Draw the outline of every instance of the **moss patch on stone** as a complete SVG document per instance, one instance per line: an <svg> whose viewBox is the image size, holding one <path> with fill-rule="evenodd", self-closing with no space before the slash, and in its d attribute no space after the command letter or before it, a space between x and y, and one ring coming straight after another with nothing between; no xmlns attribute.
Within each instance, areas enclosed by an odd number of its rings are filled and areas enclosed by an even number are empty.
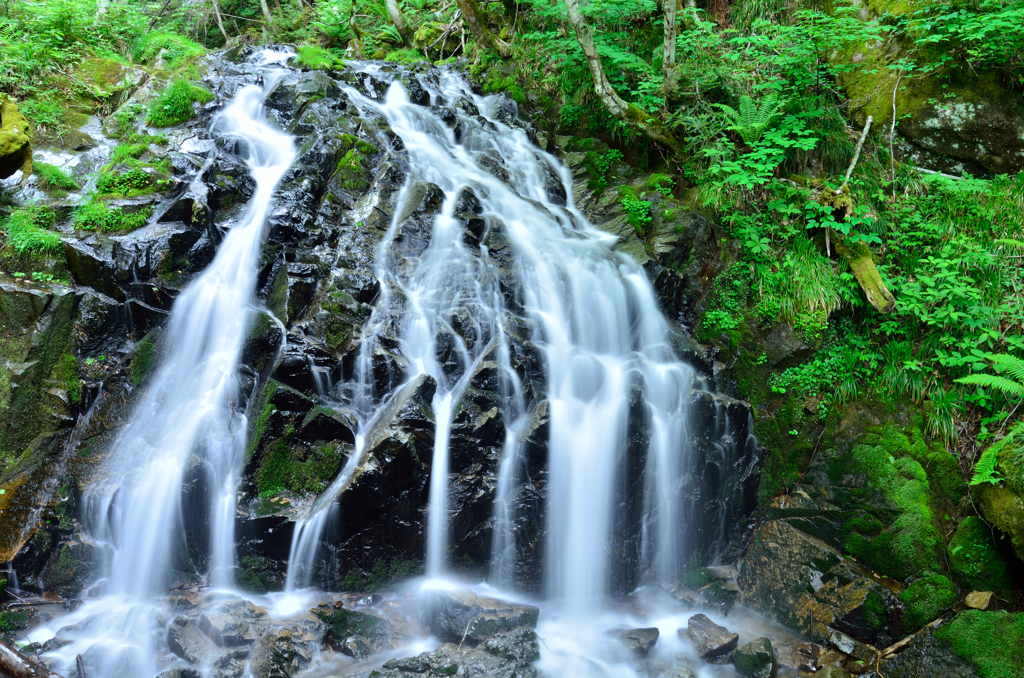
<svg viewBox="0 0 1024 678"><path fill-rule="evenodd" d="M939 574L934 574L915 580L900 596L900 600L904 603L905 609L904 620L904 629L908 632L915 631L934 619L953 604L957 598L952 582L944 576Z"/></svg>
<svg viewBox="0 0 1024 678"><path fill-rule="evenodd" d="M998 550L990 528L977 516L968 516L959 526L948 546L950 570L955 578L966 587L975 590L989 590L999 592L1007 592L1011 584L1007 564Z"/></svg>
<svg viewBox="0 0 1024 678"><path fill-rule="evenodd" d="M153 210L152 206L146 206L134 212L125 212L121 206L111 207L104 202L96 200L80 204L75 212L74 221L75 227L84 230L89 230L115 232L125 232L134 230L145 225L151 215Z"/></svg>
<svg viewBox="0 0 1024 678"><path fill-rule="evenodd" d="M936 637L949 642L956 654L972 662L984 678L1018 678L1024 674L1024 613L1009 613L1002 611L967 610L959 613L953 621L935 632Z"/></svg>
<svg viewBox="0 0 1024 678"><path fill-rule="evenodd" d="M183 123L193 118L195 114L193 104L211 102L215 97L210 92L183 79L175 79L168 86L152 103L147 118L147 124L156 127L169 127Z"/></svg>

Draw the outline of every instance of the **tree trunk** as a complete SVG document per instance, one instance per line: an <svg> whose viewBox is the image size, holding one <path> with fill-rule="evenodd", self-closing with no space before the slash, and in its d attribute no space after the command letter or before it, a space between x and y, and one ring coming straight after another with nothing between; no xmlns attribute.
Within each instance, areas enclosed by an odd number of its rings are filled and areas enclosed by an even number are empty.
<svg viewBox="0 0 1024 678"><path fill-rule="evenodd" d="M260 0L261 8L267 24L271 28L273 28L273 19L267 0Z"/></svg>
<svg viewBox="0 0 1024 678"><path fill-rule="evenodd" d="M614 117L634 125L651 139L663 144L676 153L681 153L681 145L659 122L640 109L620 98L605 75L592 34L579 11L579 0L566 0L569 20L573 27L580 45L585 55L594 83L595 92L603 105ZM676 0L665 0L670 3Z"/></svg>
<svg viewBox="0 0 1024 678"><path fill-rule="evenodd" d="M663 6L664 16L663 69L663 93L667 107L670 99L674 94L678 86L676 63L676 47L678 31L677 12L678 0L664 0Z"/></svg>
<svg viewBox="0 0 1024 678"><path fill-rule="evenodd" d="M490 30L475 0L457 0L458 7L471 33L481 45L493 47L504 57L511 56L511 46L495 36Z"/></svg>
<svg viewBox="0 0 1024 678"><path fill-rule="evenodd" d="M895 308L895 299L882 280L875 264L869 247L863 242L849 243L838 234L834 234L834 240L836 252L845 258L855 278L864 292L869 303L877 310L882 313L889 313Z"/></svg>
<svg viewBox="0 0 1024 678"><path fill-rule="evenodd" d="M214 14L218 27L226 42L230 39L229 38L224 26L219 6L219 0L212 0L212 6Z"/></svg>
<svg viewBox="0 0 1024 678"><path fill-rule="evenodd" d="M725 28L727 21L727 0L709 0L709 14L716 22L719 26Z"/></svg>
<svg viewBox="0 0 1024 678"><path fill-rule="evenodd" d="M391 19L403 42L407 46L411 45L411 37L403 16L396 0L385 0Z"/></svg>

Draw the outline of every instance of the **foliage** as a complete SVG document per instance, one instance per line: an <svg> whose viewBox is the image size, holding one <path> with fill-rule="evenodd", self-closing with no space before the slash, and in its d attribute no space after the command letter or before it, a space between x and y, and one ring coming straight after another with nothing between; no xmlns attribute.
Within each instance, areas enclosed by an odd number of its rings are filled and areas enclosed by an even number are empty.
<svg viewBox="0 0 1024 678"><path fill-rule="evenodd" d="M55 224L56 216L51 209L34 205L30 205L12 211L2 226L6 234L6 246L18 254L36 256L51 254L61 250L62 243L58 234L50 229Z"/></svg>
<svg viewBox="0 0 1024 678"><path fill-rule="evenodd" d="M181 35L167 32L153 32L141 37L135 47L135 57L138 62L153 65L160 58L166 65L168 70L178 68L190 60L205 53L205 49L197 43Z"/></svg>
<svg viewBox="0 0 1024 678"><path fill-rule="evenodd" d="M213 96L210 92L183 79L174 79L167 87L152 103L147 118L147 124L156 127L167 127L177 125L187 121L194 117L194 103L205 103L213 100Z"/></svg>
<svg viewBox="0 0 1024 678"><path fill-rule="evenodd" d="M725 104L715 104L726 116L732 122L727 128L736 132L745 143L750 144L760 141L765 132L782 114L785 102L779 98L777 92L769 91L759 105L754 103L753 99L747 95L740 95L739 100L739 111Z"/></svg>
<svg viewBox="0 0 1024 678"><path fill-rule="evenodd" d="M103 201L95 200L79 205L75 212L74 219L74 225L78 229L117 232L130 231L145 225L152 213L152 207L148 206L132 213L125 213L121 206L111 207Z"/></svg>
<svg viewBox="0 0 1024 678"><path fill-rule="evenodd" d="M298 54L296 60L296 64L305 68L316 70L322 70L334 68L338 62L338 60L334 53L327 49L314 45L303 45L298 48Z"/></svg>
<svg viewBox="0 0 1024 678"><path fill-rule="evenodd" d="M37 161L33 163L33 174L36 178L41 188L48 190L54 190L73 191L79 188L77 181L67 172L63 168Z"/></svg>
<svg viewBox="0 0 1024 678"><path fill-rule="evenodd" d="M1004 449L1009 453L1010 465L1019 475L1021 465L1024 465L1024 449L1020 443L1024 438L1024 420L1013 425L1001 439L986 449L977 462L970 485L997 484L1003 479L996 467L1001 453ZM1024 360L1006 354L996 354L987 356L997 369L1006 373L1011 378L988 374L972 374L956 380L956 382L995 390L1011 398L1018 406L1024 398Z"/></svg>

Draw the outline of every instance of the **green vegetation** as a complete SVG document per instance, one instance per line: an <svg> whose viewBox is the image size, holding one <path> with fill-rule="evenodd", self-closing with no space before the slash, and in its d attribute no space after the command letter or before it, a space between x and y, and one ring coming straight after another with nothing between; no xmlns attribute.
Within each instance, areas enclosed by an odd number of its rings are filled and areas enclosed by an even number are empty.
<svg viewBox="0 0 1024 678"><path fill-rule="evenodd" d="M55 225L56 216L52 209L40 206L30 205L13 210L1 225L6 237L6 247L20 255L41 256L58 252L63 248L59 235L50 229Z"/></svg>
<svg viewBox="0 0 1024 678"><path fill-rule="evenodd" d="M984 678L1015 678L1024 674L1024 613L1015 613L968 610L958 614L951 623L936 630L936 637L949 642L956 653L972 662Z"/></svg>
<svg viewBox="0 0 1024 678"><path fill-rule="evenodd" d="M74 221L75 227L80 229L115 232L122 232L134 230L145 225L152 213L152 206L146 206L134 212L127 213L119 206L112 207L101 201L95 200L82 204L75 210Z"/></svg>
<svg viewBox="0 0 1024 678"><path fill-rule="evenodd" d="M298 48L296 64L302 67L317 70L324 70L336 67L339 62L338 57L330 50L314 45L303 45Z"/></svg>
<svg viewBox="0 0 1024 678"><path fill-rule="evenodd" d="M153 370L156 364L156 346L152 337L148 335L135 346L128 371L130 378L135 385L141 384L149 375Z"/></svg>
<svg viewBox="0 0 1024 678"><path fill-rule="evenodd" d="M342 582L342 589L348 591L371 592L383 590L393 583L423 573L423 562L414 559L400 558L396 557L388 560L381 558L376 559L369 571L351 570L345 576Z"/></svg>
<svg viewBox="0 0 1024 678"><path fill-rule="evenodd" d="M944 575L932 574L916 580L899 596L905 607L905 613L903 619L904 627L907 632L913 632L934 619L953 604L958 599L953 585Z"/></svg>
<svg viewBox="0 0 1024 678"><path fill-rule="evenodd" d="M33 174L36 178L41 188L48 190L55 190L70 191L77 190L79 186L76 180L62 168L42 162L37 161L33 163Z"/></svg>
<svg viewBox="0 0 1024 678"><path fill-rule="evenodd" d="M194 104L212 101L213 96L210 92L183 79L175 79L167 87L151 104L147 118L147 124L156 127L168 127L184 123L194 117Z"/></svg>
<svg viewBox="0 0 1024 678"><path fill-rule="evenodd" d="M956 579L966 588L976 590L991 590L1001 594L1009 590L1011 584L1007 564L997 550L992 529L976 516L968 516L963 521L948 545L950 569Z"/></svg>

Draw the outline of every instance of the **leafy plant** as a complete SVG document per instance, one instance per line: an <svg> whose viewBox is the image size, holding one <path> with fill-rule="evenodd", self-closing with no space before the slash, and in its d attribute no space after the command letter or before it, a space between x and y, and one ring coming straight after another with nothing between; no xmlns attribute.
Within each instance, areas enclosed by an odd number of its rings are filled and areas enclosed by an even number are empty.
<svg viewBox="0 0 1024 678"><path fill-rule="evenodd" d="M53 211L48 208L30 205L13 211L3 224L3 228L6 233L7 246L19 254L40 256L57 252L63 247L59 234L47 229L53 226L55 219Z"/></svg>
<svg viewBox="0 0 1024 678"><path fill-rule="evenodd" d="M955 380L960 383L994 389L1018 401L1024 400L1024 360L1006 354L990 355L991 361L997 369L1006 373L1010 377L1006 377L996 374L974 374ZM1011 426L1003 438L987 448L976 463L971 485L988 484L996 484L1003 479L997 469L1000 453L1005 449L1011 452L1012 465L1017 466L1024 460L1020 444L1024 436L1024 419Z"/></svg>
<svg viewBox="0 0 1024 678"><path fill-rule="evenodd" d="M33 173L37 178L39 185L46 190L55 190L73 191L79 188L77 181L62 168L42 162L37 161L33 163Z"/></svg>
<svg viewBox="0 0 1024 678"><path fill-rule="evenodd" d="M739 111L725 104L715 104L726 116L732 122L727 128L734 131L742 138L745 143L750 144L760 141L764 134L782 115L786 103L773 91L767 93L759 105L749 95L743 95L739 97Z"/></svg>

